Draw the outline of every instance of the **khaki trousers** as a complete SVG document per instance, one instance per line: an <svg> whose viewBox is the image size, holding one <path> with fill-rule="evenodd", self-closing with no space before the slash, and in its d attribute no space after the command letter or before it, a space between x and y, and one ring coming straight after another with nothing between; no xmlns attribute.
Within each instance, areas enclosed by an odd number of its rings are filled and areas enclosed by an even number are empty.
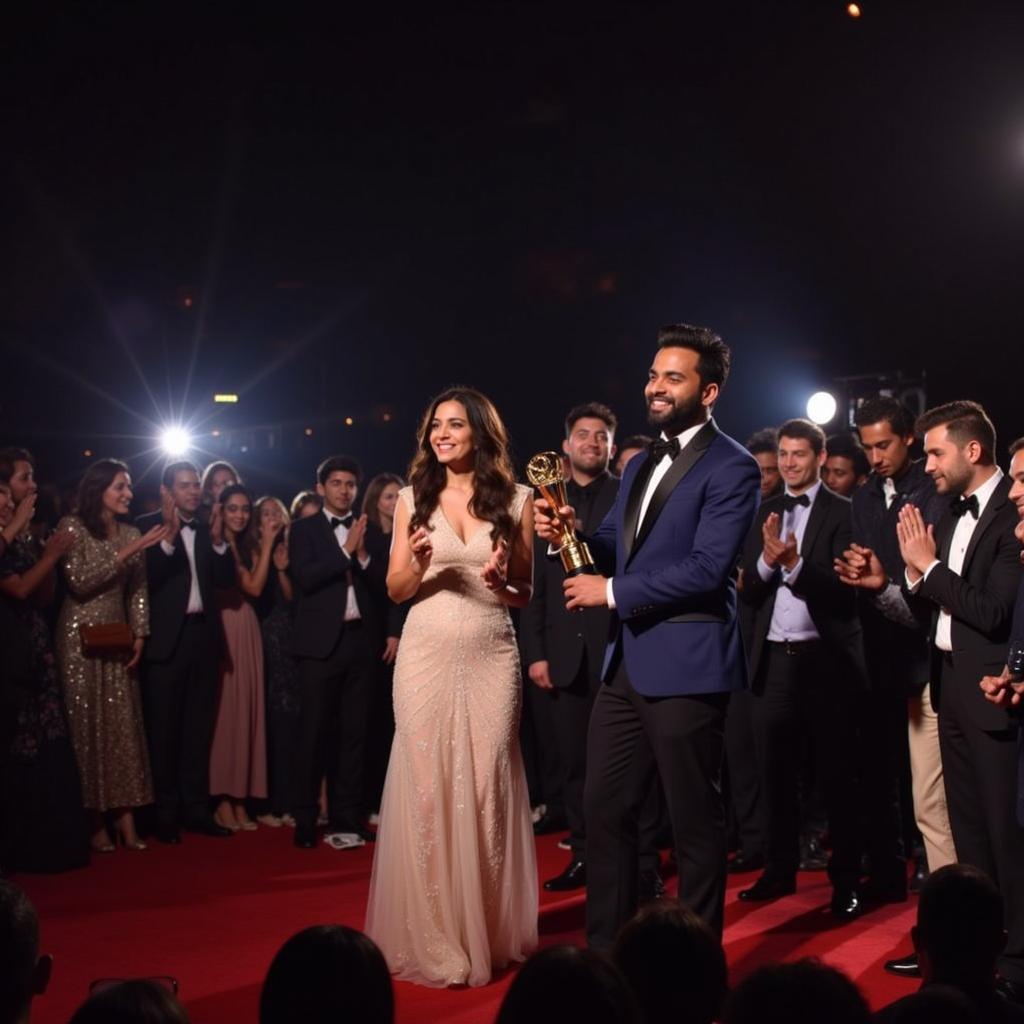
<svg viewBox="0 0 1024 1024"><path fill-rule="evenodd" d="M930 686L926 684L920 696L908 699L908 726L914 810L916 822L923 838L929 871L934 872L945 865L957 862L948 813L939 743L938 715L931 703Z"/></svg>

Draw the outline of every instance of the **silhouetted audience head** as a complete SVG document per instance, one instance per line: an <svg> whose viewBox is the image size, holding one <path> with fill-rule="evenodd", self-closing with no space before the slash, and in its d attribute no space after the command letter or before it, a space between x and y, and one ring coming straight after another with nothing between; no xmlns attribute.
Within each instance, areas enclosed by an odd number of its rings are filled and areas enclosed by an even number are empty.
<svg viewBox="0 0 1024 1024"><path fill-rule="evenodd" d="M189 1024L188 1014L172 992L166 987L155 981L147 979L133 979L114 983L95 992L79 1008L71 1018L68 1024Z"/></svg>
<svg viewBox="0 0 1024 1024"><path fill-rule="evenodd" d="M879 1014L886 1024L990 1024L982 1016L980 1010L963 991L947 985L931 985L899 1001Z"/></svg>
<svg viewBox="0 0 1024 1024"><path fill-rule="evenodd" d="M290 508L290 514L293 521L297 519L316 514L322 510L323 500L315 491L301 491L293 498Z"/></svg>
<svg viewBox="0 0 1024 1024"><path fill-rule="evenodd" d="M638 1024L641 1019L637 1004L624 977L608 958L599 953L570 946L555 946L538 952L528 960L512 981L495 1019L495 1024L564 1024L568 1021L584 1021L588 1024Z"/></svg>
<svg viewBox="0 0 1024 1024"><path fill-rule="evenodd" d="M971 989L990 987L994 984L996 960L1006 943L1001 898L993 882L979 869L963 864L951 864L931 874L921 890L916 925L912 930L912 937L920 958L923 976L926 982L936 982Z"/></svg>
<svg viewBox="0 0 1024 1024"><path fill-rule="evenodd" d="M653 440L650 436L642 434L635 434L627 437L618 444L615 465L616 475L621 476L626 466L633 458L646 452Z"/></svg>
<svg viewBox="0 0 1024 1024"><path fill-rule="evenodd" d="M345 1024L391 1024L394 1017L394 1000L390 975L383 955L371 939L356 930L340 925L321 925L305 929L288 939L275 956L267 972L260 999L259 1024Z"/></svg>
<svg viewBox="0 0 1024 1024"><path fill-rule="evenodd" d="M725 957L720 942L702 919L693 911L674 901L658 901L641 910L621 931L614 950L614 960L630 985L640 1005L646 1024L708 1024L717 1019L728 988L728 975Z"/></svg>
<svg viewBox="0 0 1024 1024"><path fill-rule="evenodd" d="M783 490L783 484L778 465L778 435L775 428L767 427L757 431L748 438L745 446L758 463L761 475L761 498L766 499L775 495Z"/></svg>
<svg viewBox="0 0 1024 1024"><path fill-rule="evenodd" d="M829 436L826 441L826 460L821 473L823 483L833 491L845 497L851 497L854 491L866 481L871 471L871 467L865 454L858 441L849 432Z"/></svg>
<svg viewBox="0 0 1024 1024"><path fill-rule="evenodd" d="M38 919L34 908L25 893L17 886L6 880L0 880L0 1024L19 1024L29 1020L32 998L45 992L50 976L53 959L49 956L40 956L38 951L39 937Z"/></svg>
<svg viewBox="0 0 1024 1024"><path fill-rule="evenodd" d="M757 969L735 989L728 1000L723 1018L724 1024L867 1024L871 1019L869 1007L856 985L841 972L814 959L805 959L796 962L774 964Z"/></svg>

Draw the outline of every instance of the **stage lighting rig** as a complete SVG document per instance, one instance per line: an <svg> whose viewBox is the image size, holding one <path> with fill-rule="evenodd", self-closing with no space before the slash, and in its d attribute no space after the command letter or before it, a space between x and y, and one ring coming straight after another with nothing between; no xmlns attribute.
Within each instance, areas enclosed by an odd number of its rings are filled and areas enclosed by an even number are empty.
<svg viewBox="0 0 1024 1024"><path fill-rule="evenodd" d="M182 457L187 454L192 445L192 440L187 430L180 426L172 426L164 429L160 437L160 445L166 455L171 458Z"/></svg>

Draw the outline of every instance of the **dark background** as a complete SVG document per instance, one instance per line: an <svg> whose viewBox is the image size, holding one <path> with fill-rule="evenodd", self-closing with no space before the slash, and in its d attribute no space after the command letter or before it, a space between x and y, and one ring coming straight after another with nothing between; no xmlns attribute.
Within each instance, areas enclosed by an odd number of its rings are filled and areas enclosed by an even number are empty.
<svg viewBox="0 0 1024 1024"><path fill-rule="evenodd" d="M734 371L716 416L736 437L803 411L807 394L841 376L880 371L927 377L928 402L974 397L989 406L1004 443L1024 431L1015 385L1019 373L1024 222L1024 4L864 1L859 20L831 0L802 3L469 3L461 5L275 5L266 13L219 4L33 4L4 19L5 242L0 280L0 441L38 448L42 481L73 482L93 453L132 457L137 479L161 459L153 443L163 424L183 420L200 435L197 459L225 453L256 486L289 497L332 450L354 453L369 472L406 466L416 422L431 394L453 381L475 384L493 396L511 428L519 458L558 443L565 409L593 397L617 409L625 433L644 428L641 392L658 325L677 320L714 326L734 348ZM237 407L214 407L214 391L238 392Z"/></svg>

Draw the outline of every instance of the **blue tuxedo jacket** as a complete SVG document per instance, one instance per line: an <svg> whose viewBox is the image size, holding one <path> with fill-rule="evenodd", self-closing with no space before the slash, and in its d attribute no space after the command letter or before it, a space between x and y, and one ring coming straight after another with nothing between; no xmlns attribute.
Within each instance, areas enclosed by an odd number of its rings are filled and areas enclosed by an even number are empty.
<svg viewBox="0 0 1024 1024"><path fill-rule="evenodd" d="M616 608L612 614L602 678L608 682L622 656L631 684L641 695L656 697L717 693L743 689L747 684L747 671L738 628L733 573L741 546L759 505L761 475L753 456L709 421L676 458L654 492L638 534L637 527L641 503L652 466L649 458L636 457L627 465L615 504L588 542L601 573L612 577Z"/></svg>

